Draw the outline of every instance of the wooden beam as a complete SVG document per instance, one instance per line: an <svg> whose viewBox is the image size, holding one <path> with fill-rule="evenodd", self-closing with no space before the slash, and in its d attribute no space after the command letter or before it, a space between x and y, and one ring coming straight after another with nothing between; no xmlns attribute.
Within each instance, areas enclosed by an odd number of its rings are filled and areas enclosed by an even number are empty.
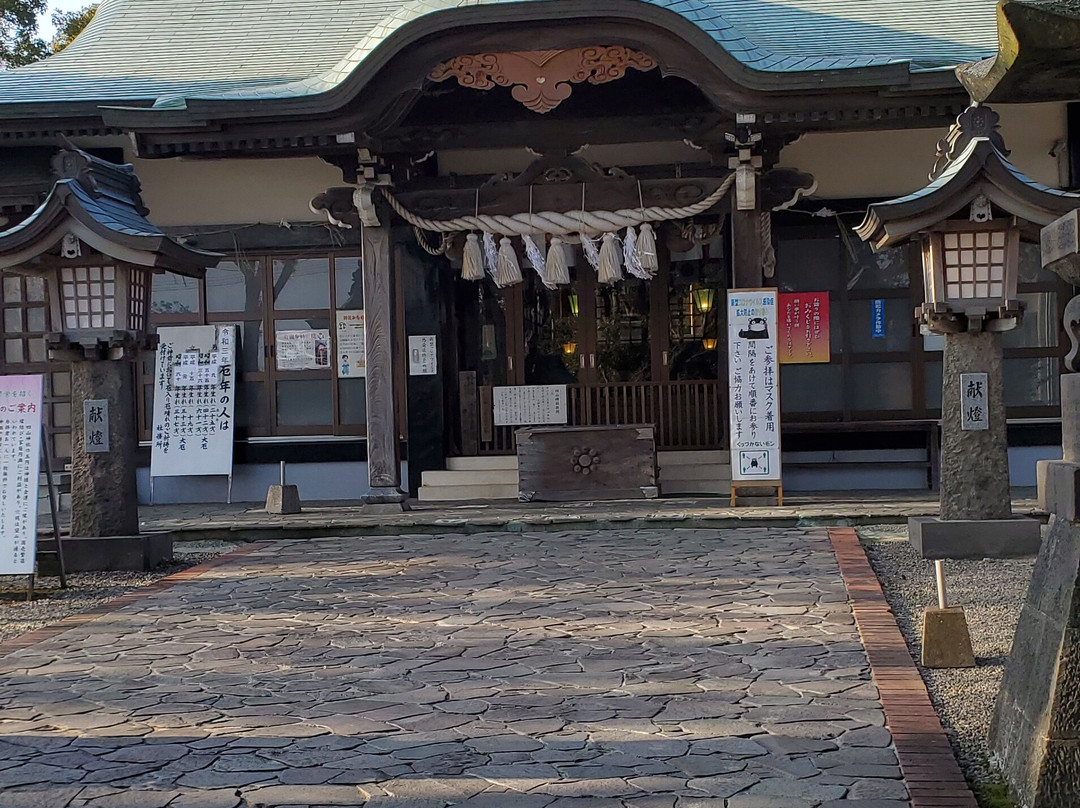
<svg viewBox="0 0 1080 808"><path fill-rule="evenodd" d="M733 207L731 217L732 261L733 265L733 288L760 288L764 285L761 240L761 230L760 211L756 209L741 211Z"/></svg>
<svg viewBox="0 0 1080 808"><path fill-rule="evenodd" d="M365 504L401 503L406 497L400 488L400 450L395 409L393 348L395 328L393 285L389 227L362 227L362 262L365 321L367 438L369 481L373 493L362 498Z"/></svg>

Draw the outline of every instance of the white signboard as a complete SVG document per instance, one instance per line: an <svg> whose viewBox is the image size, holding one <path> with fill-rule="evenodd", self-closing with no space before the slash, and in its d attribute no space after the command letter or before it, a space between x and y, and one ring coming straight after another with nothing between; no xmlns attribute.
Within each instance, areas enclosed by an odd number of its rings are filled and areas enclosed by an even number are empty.
<svg viewBox="0 0 1080 808"><path fill-rule="evenodd" d="M109 422L109 404L107 399L100 400L84 400L84 448L86 453L108 453L110 449Z"/></svg>
<svg viewBox="0 0 1080 808"><path fill-rule="evenodd" d="M156 359L151 476L228 475L232 469L235 395L236 327L231 324L164 328L157 330L160 340Z"/></svg>
<svg viewBox="0 0 1080 808"><path fill-rule="evenodd" d="M34 571L36 544L39 465L41 451L42 375L0 375L0 575L31 575Z"/></svg>
<svg viewBox="0 0 1080 808"><path fill-rule="evenodd" d="M363 310L337 311L336 350L338 378L366 377L365 319Z"/></svg>
<svg viewBox="0 0 1080 808"><path fill-rule="evenodd" d="M409 336L409 375L414 376L430 376L437 375L437 344L435 335L425 335L421 336Z"/></svg>
<svg viewBox="0 0 1080 808"><path fill-rule="evenodd" d="M987 390L987 373L961 373L960 380L962 431L977 431L989 429L989 420Z"/></svg>
<svg viewBox="0 0 1080 808"><path fill-rule="evenodd" d="M777 293L773 290L731 290L728 294L728 347L729 399L732 481L764 481L779 482L781 477L780 421L777 351Z"/></svg>
<svg viewBox="0 0 1080 808"><path fill-rule="evenodd" d="M567 409L567 389L565 385L534 385L530 386L497 387L493 388L494 425L498 426L566 424L568 420Z"/></svg>
<svg viewBox="0 0 1080 808"><path fill-rule="evenodd" d="M318 330L293 330L277 331L275 335L275 345L276 365L278 370L301 370L328 369L330 360L329 348L330 344L329 330L324 329Z"/></svg>

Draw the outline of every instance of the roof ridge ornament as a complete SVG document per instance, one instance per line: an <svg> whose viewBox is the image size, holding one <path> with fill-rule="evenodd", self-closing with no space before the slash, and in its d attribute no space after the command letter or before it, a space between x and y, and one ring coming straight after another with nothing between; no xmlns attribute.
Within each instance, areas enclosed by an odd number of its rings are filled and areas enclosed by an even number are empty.
<svg viewBox="0 0 1080 808"><path fill-rule="evenodd" d="M999 130L1000 115L991 108L973 101L957 118L944 138L938 141L935 156L935 162L927 177L931 182L937 179L964 150L974 138L986 138L1002 156L1008 157L1010 153Z"/></svg>

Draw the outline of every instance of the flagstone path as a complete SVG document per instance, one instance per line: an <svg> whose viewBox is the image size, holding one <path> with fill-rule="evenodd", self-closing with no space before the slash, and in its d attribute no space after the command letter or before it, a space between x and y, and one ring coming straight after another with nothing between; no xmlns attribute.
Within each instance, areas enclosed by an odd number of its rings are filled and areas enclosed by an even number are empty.
<svg viewBox="0 0 1080 808"><path fill-rule="evenodd" d="M908 808L907 791L826 530L749 529L661 530L377 537L269 544L83 624L0 657L0 807L213 808L352 805L399 808Z"/></svg>

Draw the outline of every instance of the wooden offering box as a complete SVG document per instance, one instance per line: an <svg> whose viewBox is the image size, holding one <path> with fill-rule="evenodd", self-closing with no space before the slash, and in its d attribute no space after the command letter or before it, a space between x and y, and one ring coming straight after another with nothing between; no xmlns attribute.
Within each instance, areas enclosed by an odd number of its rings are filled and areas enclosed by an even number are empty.
<svg viewBox="0 0 1080 808"><path fill-rule="evenodd" d="M658 496L654 428L651 424L621 426L537 426L516 430L520 497L524 501L564 501L649 498Z"/></svg>

